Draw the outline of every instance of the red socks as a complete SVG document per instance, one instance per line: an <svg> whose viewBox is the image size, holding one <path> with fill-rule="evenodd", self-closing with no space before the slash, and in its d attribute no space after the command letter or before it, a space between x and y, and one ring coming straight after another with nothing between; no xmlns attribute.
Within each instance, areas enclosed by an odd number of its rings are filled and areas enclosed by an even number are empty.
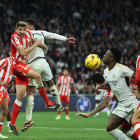
<svg viewBox="0 0 140 140"><path fill-rule="evenodd" d="M14 102L13 107L12 113L11 124L15 124L17 117L20 111L21 107L19 106Z"/></svg>
<svg viewBox="0 0 140 140"><path fill-rule="evenodd" d="M3 124L3 122L0 122L0 132L1 132Z"/></svg>
<svg viewBox="0 0 140 140"><path fill-rule="evenodd" d="M65 110L65 114L68 115L69 111L69 107L68 110L66 107Z"/></svg>
<svg viewBox="0 0 140 140"><path fill-rule="evenodd" d="M46 106L49 102L50 101L47 96L44 86L36 89L39 91L40 96L42 96L43 100L44 98L45 104Z"/></svg>
<svg viewBox="0 0 140 140"><path fill-rule="evenodd" d="M140 122L135 122L133 125L133 127L137 136L138 139L140 139Z"/></svg>

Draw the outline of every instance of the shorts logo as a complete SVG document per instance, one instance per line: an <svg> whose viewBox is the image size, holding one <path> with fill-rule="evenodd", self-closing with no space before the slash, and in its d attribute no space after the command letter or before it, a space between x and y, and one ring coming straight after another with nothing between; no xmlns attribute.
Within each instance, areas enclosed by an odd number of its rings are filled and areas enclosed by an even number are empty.
<svg viewBox="0 0 140 140"><path fill-rule="evenodd" d="M28 70L28 67L25 67L24 70Z"/></svg>
<svg viewBox="0 0 140 140"><path fill-rule="evenodd" d="M77 111L90 111L91 107L91 100L90 102L89 98L85 97L80 97L77 102L76 105Z"/></svg>

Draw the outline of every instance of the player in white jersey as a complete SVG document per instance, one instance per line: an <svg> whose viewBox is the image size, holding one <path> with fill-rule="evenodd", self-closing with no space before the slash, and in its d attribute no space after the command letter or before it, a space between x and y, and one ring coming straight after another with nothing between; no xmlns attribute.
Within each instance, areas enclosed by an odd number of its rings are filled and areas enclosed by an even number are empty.
<svg viewBox="0 0 140 140"><path fill-rule="evenodd" d="M61 107L57 110L61 112L64 109L61 104L59 94L57 89L52 79L53 79L53 76L50 68L48 63L46 62L44 53L43 49L41 49L38 47L36 47L28 56L28 61L29 67L36 71L40 73L41 77L42 78L45 83L46 81L46 83L49 88L51 93L55 100L57 104L61 105ZM46 39L55 39L63 41L66 41L70 43L75 43L75 39L73 38L68 38L64 36L53 33L52 33L45 31L35 31L35 23L34 19L30 18L29 18L25 20L27 26L26 28L30 30L34 33L34 38L38 39L42 39L42 42L43 44ZM29 82L29 84L27 90L27 94L26 111L26 123L24 124L23 131L27 130L28 126L30 126L30 123L32 123L31 118L32 120L32 112L34 105L34 92L36 87L36 83L35 83L34 79L30 79Z"/></svg>
<svg viewBox="0 0 140 140"><path fill-rule="evenodd" d="M110 101L113 100L117 101L118 103L118 101L115 95L111 90L112 89L107 89L109 90L104 90L103 95L103 101L94 109L89 113L77 113L76 116L80 115L81 116L85 117L86 118L91 116L101 111L108 106ZM138 138L138 136L136 134L134 129L130 127L132 127L132 124L130 124L124 120L124 121L120 126L120 130L118 129L115 130L122 136L122 139L127 140L129 139L125 136L126 133L127 136L135 140L139 139ZM95 87L99 85L100 84L104 84L105 82L105 80L102 74L98 73L94 73L91 77L90 80L91 78L91 82ZM125 134L122 133L122 132L121 132L122 130ZM136 88L134 85L133 88Z"/></svg>
<svg viewBox="0 0 140 140"><path fill-rule="evenodd" d="M111 135L117 139L120 139L117 137L121 135L116 132L116 128L124 121L124 117L129 123L131 121L136 133L140 140L140 131L136 131L140 128L140 105L139 106L140 102L136 99L136 96L132 93L130 87L129 89L130 81L129 83L129 78L134 78L135 80L135 73L129 68L125 66L118 63L116 62L119 62L121 58L121 53L119 49L117 48L111 48L111 49L107 51L103 58L103 62L107 65L107 67L104 71L104 77L106 81L106 83L98 86L96 89L96 93L97 91L98 93L99 89L110 89L110 88L117 98L119 102L117 108L113 111L108 123L107 128L107 132ZM134 116L131 118L132 114Z"/></svg>

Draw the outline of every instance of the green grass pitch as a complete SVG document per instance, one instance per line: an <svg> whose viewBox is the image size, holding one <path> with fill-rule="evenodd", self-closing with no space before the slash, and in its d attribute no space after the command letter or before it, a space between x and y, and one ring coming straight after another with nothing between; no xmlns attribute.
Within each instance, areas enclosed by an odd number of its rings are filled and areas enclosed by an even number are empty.
<svg viewBox="0 0 140 140"><path fill-rule="evenodd" d="M65 120L65 112L61 113L61 120L55 120L56 115L57 116L56 112L50 112L46 111L48 112L33 112L33 120L35 123L34 125L25 132L22 132L21 130L23 126L25 119L25 113L23 113L21 112L18 117L16 124L20 129L19 131L18 129L19 135L19 136L14 135L13 133L9 133L8 130L8 128L6 126L7 122L5 120L4 126L1 133L6 136L8 136L10 140L110 140L114 139L113 137L109 135L106 131L106 127L108 120L108 116L107 118L106 113L100 113L100 114L99 118L94 118L94 116L92 116L88 118L84 118L80 116L75 116L76 112L70 112L69 114L69 118L70 116L71 120Z"/></svg>

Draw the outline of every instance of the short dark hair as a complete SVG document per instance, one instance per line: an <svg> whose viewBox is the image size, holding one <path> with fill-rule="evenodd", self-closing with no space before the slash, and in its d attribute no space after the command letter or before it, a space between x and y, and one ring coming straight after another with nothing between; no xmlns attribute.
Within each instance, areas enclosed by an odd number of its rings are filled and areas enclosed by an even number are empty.
<svg viewBox="0 0 140 140"><path fill-rule="evenodd" d="M95 83L102 84L105 80L102 74L98 72L96 73L94 73L90 78L90 80L93 82L91 83Z"/></svg>
<svg viewBox="0 0 140 140"><path fill-rule="evenodd" d="M20 21L16 23L16 30L19 26L23 27L26 27L26 23L24 21Z"/></svg>
<svg viewBox="0 0 140 140"><path fill-rule="evenodd" d="M35 20L32 18L28 18L24 20L26 22L30 24L30 25L34 25L35 27L36 23Z"/></svg>
<svg viewBox="0 0 140 140"><path fill-rule="evenodd" d="M66 70L68 71L69 70L65 67L64 66L63 71Z"/></svg>
<svg viewBox="0 0 140 140"><path fill-rule="evenodd" d="M116 62L120 62L121 58L121 52L118 48L114 47L113 46L110 50L111 52L114 56Z"/></svg>

